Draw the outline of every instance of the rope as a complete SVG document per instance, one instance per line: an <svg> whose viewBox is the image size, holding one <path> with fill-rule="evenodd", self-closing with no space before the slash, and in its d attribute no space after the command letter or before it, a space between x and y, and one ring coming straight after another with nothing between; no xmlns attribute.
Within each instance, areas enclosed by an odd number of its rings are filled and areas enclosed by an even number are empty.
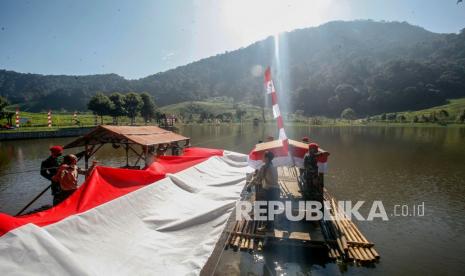
<svg viewBox="0 0 465 276"><path fill-rule="evenodd" d="M1 177L9 175L21 174L26 173L35 172L39 172L42 170L33 169L35 170L29 170L21 171L11 172L0 174L0 178ZM50 168L48 169L52 169L54 168Z"/></svg>

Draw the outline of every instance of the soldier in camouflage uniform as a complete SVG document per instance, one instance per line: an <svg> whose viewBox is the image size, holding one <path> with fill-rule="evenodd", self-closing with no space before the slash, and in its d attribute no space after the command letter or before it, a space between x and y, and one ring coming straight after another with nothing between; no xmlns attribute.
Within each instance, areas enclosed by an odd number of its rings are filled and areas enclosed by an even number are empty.
<svg viewBox="0 0 465 276"><path fill-rule="evenodd" d="M53 201L53 205L59 204L59 195L61 191L60 184L52 180L53 176L57 173L59 167L63 162L63 148L60 146L54 146L50 148L51 155L41 163L41 167L40 172L41 176L51 181L51 191L54 198Z"/></svg>
<svg viewBox="0 0 465 276"><path fill-rule="evenodd" d="M318 170L318 162L319 148L318 144L314 143L310 143L308 153L304 157L304 165L303 174L301 175L301 179L303 190L303 195L306 200L311 200L323 202L323 187L319 177Z"/></svg>

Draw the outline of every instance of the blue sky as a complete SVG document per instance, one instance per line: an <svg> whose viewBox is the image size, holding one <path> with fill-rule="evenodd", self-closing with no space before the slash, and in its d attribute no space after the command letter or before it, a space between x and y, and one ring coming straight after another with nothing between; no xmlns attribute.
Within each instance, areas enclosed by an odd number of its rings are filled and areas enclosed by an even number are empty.
<svg viewBox="0 0 465 276"><path fill-rule="evenodd" d="M465 4L456 5L456 0L271 0L227 0L223 1L205 0L136 1L106 0L62 0L58 1L41 0L0 0L0 69L5 69L31 73L77 75L115 73L131 79L143 77L203 58L246 46L269 35L298 28L316 26L332 20L343 20L366 19L393 21L406 21L434 32L448 33L457 32L465 27Z"/></svg>

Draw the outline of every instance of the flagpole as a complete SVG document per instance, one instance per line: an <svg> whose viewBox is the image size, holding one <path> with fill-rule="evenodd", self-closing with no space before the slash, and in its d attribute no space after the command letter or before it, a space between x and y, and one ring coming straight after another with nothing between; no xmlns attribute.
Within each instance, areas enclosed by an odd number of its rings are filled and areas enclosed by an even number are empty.
<svg viewBox="0 0 465 276"><path fill-rule="evenodd" d="M289 143L288 138L285 131L284 126L283 118L280 110L278 102L277 94L271 75L271 71L270 67L267 67L264 77L265 77L265 86L267 93L271 96L272 104L272 108L274 119L276 119L278 128L278 139L282 141L282 145L286 152L288 156L292 161L292 163L295 167L295 162L294 158L290 155L289 148Z"/></svg>

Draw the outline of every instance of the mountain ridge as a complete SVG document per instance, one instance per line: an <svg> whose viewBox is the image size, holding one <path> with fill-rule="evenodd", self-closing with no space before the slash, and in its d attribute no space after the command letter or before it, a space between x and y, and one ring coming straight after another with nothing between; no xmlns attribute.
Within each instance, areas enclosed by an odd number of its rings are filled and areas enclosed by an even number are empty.
<svg viewBox="0 0 465 276"><path fill-rule="evenodd" d="M440 86L441 76L444 83L444 70L453 71L449 75L452 80L462 73L465 54L460 48L465 41L463 32L459 34L438 34L404 22L380 22L362 20L358 21L334 21L315 27L299 29L281 34L280 39L288 48L288 79L286 85L291 105L309 114L338 115L343 108L351 107L363 114L371 114L399 110L399 105L386 103L386 94L413 94L418 95L427 94L430 99L418 106L407 104L411 109L427 107L432 104L439 104L446 98L464 96L462 92L457 92L465 87L462 81ZM213 97L224 96L230 97L237 101L242 101L259 105L263 105L262 75L250 73L257 66L263 66L273 63L274 47L273 37L269 37L243 48L206 58L162 72L134 80L129 80L116 74L103 74L82 76L25 74L12 71L0 70L0 94L7 97L11 102L31 102L30 110L47 109L45 105L53 105L48 108L83 109L88 98L97 92L141 92L146 91L152 94L159 105L166 105L185 101L202 100ZM396 86L394 81L399 81L395 71L398 67L417 72L410 80L403 81L404 87ZM382 97L384 104L372 100ZM421 79L423 72L429 77L425 80ZM426 72L433 65L432 72ZM443 95L433 95L435 91ZM71 100L74 98L81 98L84 100ZM450 67L450 62L457 63ZM385 79L391 74L392 79ZM413 88L405 93L406 88ZM371 104L373 108L366 107Z"/></svg>

